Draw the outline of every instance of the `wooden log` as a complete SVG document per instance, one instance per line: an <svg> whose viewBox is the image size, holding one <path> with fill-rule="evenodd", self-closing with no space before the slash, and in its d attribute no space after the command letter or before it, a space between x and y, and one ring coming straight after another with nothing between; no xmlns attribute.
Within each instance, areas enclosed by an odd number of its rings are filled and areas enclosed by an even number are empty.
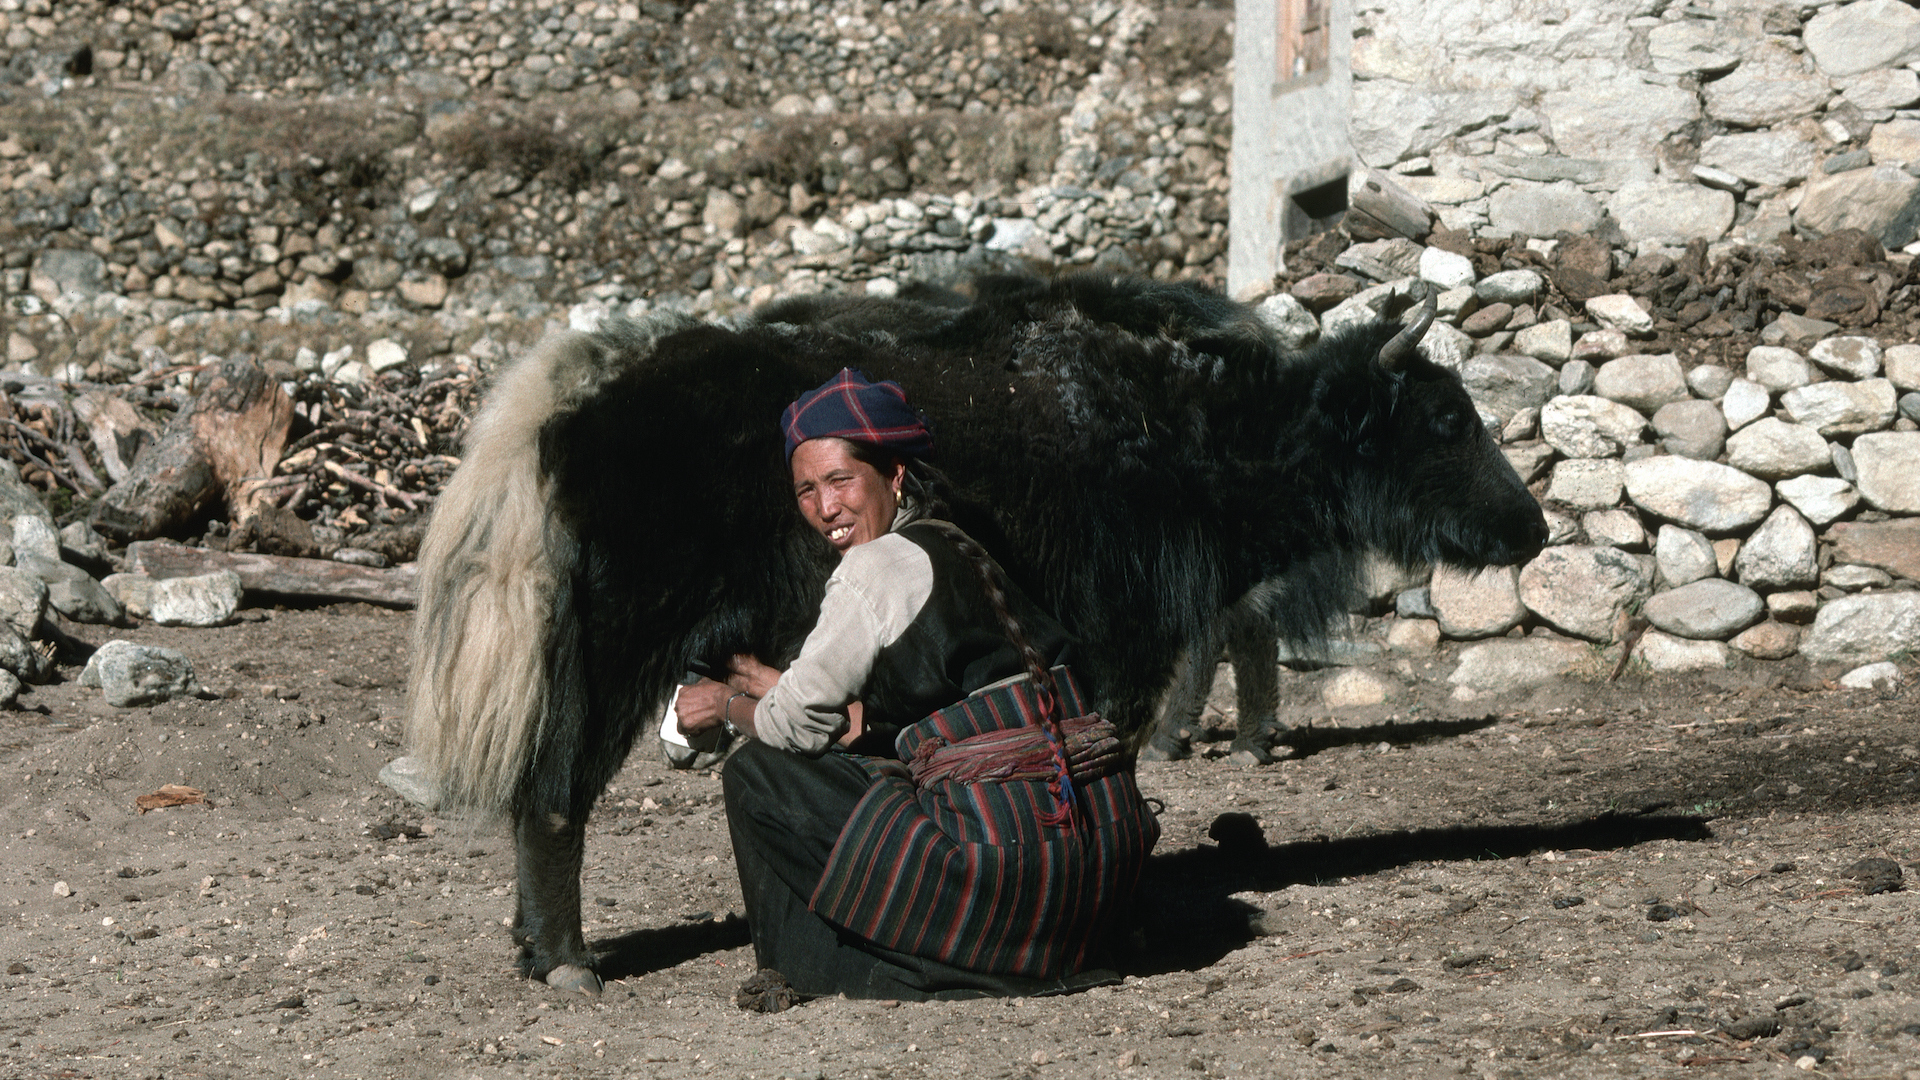
<svg viewBox="0 0 1920 1080"><path fill-rule="evenodd" d="M329 560L244 553L228 553L190 547L170 541L146 541L129 544L127 552L130 570L158 579L192 576L226 570L237 573L246 592L313 600L360 601L408 609L417 603L417 573L414 563L383 569L355 566Z"/></svg>
<svg viewBox="0 0 1920 1080"><path fill-rule="evenodd" d="M173 419L157 442L143 450L130 466L127 477L108 490L93 510L92 523L95 529L113 540L130 541L160 536L185 525L216 499L240 489L240 482L248 477L269 475L277 462L292 418L292 403L278 384L250 362L229 360L222 364L190 408ZM243 518L249 507L233 507Z"/></svg>
<svg viewBox="0 0 1920 1080"><path fill-rule="evenodd" d="M1357 241L1401 237L1419 241L1429 235L1436 215L1426 203L1403 187L1388 174L1375 169L1361 169L1351 175L1348 194L1349 207L1344 222L1347 233Z"/></svg>

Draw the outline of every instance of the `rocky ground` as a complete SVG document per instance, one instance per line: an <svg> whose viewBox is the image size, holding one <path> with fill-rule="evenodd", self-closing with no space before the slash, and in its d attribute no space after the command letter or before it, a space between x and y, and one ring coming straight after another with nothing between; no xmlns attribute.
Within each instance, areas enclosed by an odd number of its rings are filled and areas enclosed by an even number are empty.
<svg viewBox="0 0 1920 1080"><path fill-rule="evenodd" d="M1447 694L1448 650L1419 669L1396 705L1328 710L1317 702L1323 673L1284 674L1293 758L1255 769L1210 756L1141 768L1142 789L1160 805L1164 834L1118 960L1124 983L1067 998L922 1005L821 999L772 1017L737 1011L730 996L752 967L714 776L665 770L649 747L635 754L595 814L585 872L588 928L613 979L601 1001L570 1000L515 975L505 927L513 902L511 847L495 827L420 815L372 779L395 753L406 615L359 604L304 610L248 609L234 626L141 632L199 659L208 698L113 710L71 679L33 689L1 722L8 789L0 889L0 1076L17 1077L737 1076L741 1077L1439 1075L1542 1077L1816 1074L1909 1079L1920 1056L1920 961L1911 878L1920 867L1920 716L1912 691L1840 691L1818 667L1761 664L1682 679L1633 672L1607 683L1610 655L1597 649L1586 675L1520 695L1462 705ZM202 791L207 802L141 812L135 801L173 783ZM1225 734L1231 677L1223 672L1207 722Z"/></svg>

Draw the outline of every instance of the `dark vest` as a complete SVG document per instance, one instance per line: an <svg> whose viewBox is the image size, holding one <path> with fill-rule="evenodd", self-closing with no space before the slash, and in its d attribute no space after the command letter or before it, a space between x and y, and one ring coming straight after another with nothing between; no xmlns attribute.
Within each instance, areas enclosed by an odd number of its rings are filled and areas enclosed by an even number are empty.
<svg viewBox="0 0 1920 1080"><path fill-rule="evenodd" d="M861 697L869 726L903 727L958 701L983 687L1026 671L1026 665L1005 634L972 563L934 526L917 522L902 526L897 532L923 549L932 561L933 588L927 602L900 638L880 651ZM1051 665L1060 662L1069 637L1059 623L1009 583L1008 603L1027 637Z"/></svg>

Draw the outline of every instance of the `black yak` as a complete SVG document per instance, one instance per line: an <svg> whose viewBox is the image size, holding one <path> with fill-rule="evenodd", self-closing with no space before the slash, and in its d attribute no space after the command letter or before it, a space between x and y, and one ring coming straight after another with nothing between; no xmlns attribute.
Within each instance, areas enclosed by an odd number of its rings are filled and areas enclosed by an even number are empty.
<svg viewBox="0 0 1920 1080"><path fill-rule="evenodd" d="M784 405L846 365L901 384L932 422L949 513L1076 634L1075 663L1102 714L1139 741L1185 646L1207 638L1223 608L1246 597L1266 606L1281 636L1308 644L1349 607L1370 548L1408 563L1502 564L1531 558L1547 535L1541 512L1483 427L1458 378L1414 352L1432 308L1406 333L1384 324L1331 338L1298 355L1283 352L1252 311L1199 288L1093 274L1054 279L983 277L970 300L935 292L899 299L789 301L731 328L668 316L552 338L500 377L470 435L468 457L440 500L423 548L408 711L408 741L446 804L507 812L514 822L519 884L514 934L528 975L590 994L600 988L578 914L583 835L590 809L684 672L744 652L784 665L811 624L833 556L796 512L777 422Z"/></svg>

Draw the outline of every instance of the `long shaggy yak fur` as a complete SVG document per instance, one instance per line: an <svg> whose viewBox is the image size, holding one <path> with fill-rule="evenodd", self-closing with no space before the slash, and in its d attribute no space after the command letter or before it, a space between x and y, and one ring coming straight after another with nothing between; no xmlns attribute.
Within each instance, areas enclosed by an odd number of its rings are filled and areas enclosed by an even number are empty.
<svg viewBox="0 0 1920 1080"><path fill-rule="evenodd" d="M1126 733L1143 736L1184 645L1205 638L1224 607L1253 593L1286 639L1311 645L1356 597L1365 553L1474 567L1529 558L1545 539L1540 511L1484 430L1457 376L1416 357L1390 368L1378 356L1395 328L1383 325L1335 336L1298 355L1284 352L1249 309L1197 288L1086 274L1062 279L982 278L972 298L923 289L889 300L806 299L776 304L736 328L665 318L551 338L500 378L471 434L467 458L438 505L421 558L422 600L415 626L407 737L449 804L511 813L522 863L518 936L528 972L577 989L596 989L577 914L581 835L591 806L686 669L746 652L783 665L810 628L834 556L796 513L777 420L785 404L847 365L901 383L935 430L936 485L955 519L1078 636L1074 662L1102 712Z"/></svg>

